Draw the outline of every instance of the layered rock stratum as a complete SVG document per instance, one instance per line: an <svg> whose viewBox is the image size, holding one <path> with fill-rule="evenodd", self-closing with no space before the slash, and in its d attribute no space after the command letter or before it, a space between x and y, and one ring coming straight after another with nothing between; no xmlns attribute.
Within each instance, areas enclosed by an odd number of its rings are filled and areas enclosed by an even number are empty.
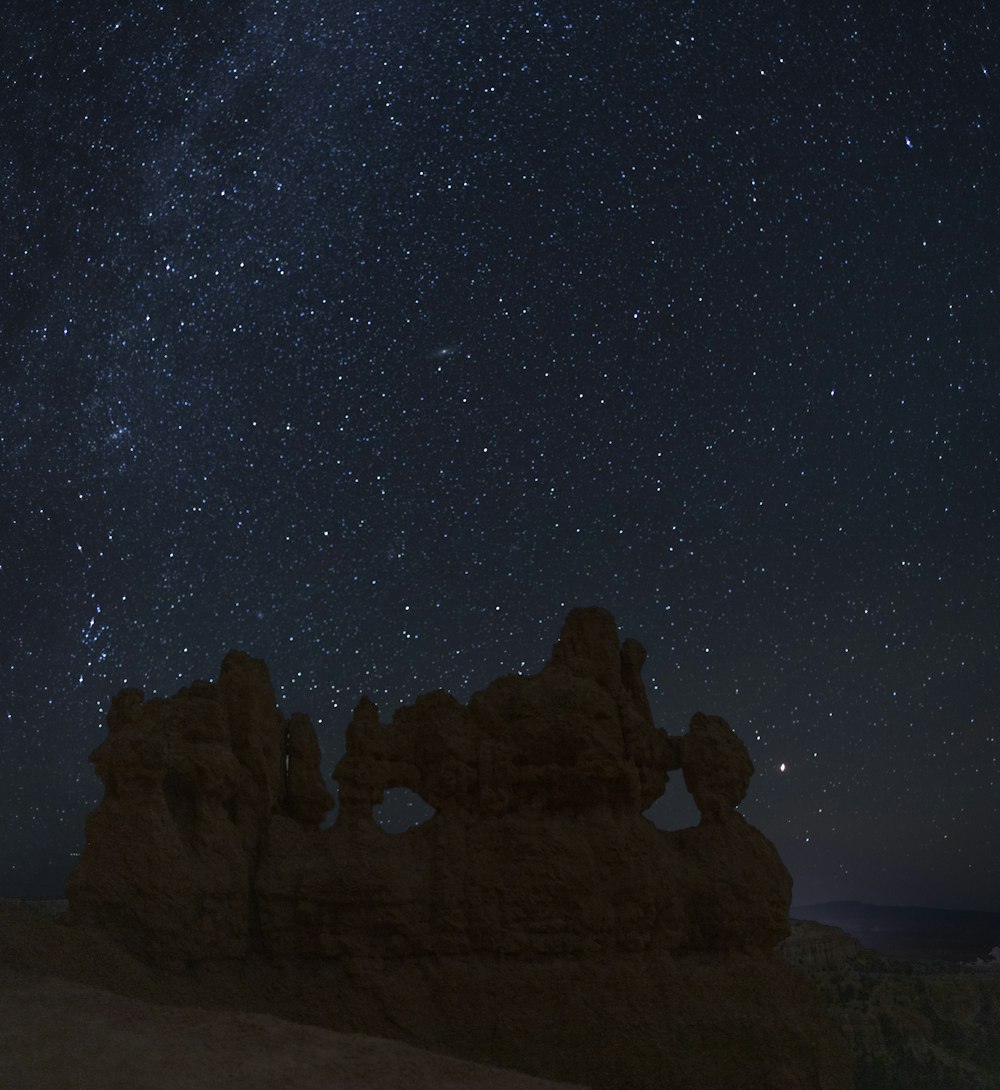
<svg viewBox="0 0 1000 1090"><path fill-rule="evenodd" d="M773 846L737 812L754 770L746 749L724 720L696 712L686 733L673 738L655 726L640 674L646 653L634 639L620 643L612 615L594 607L570 613L548 663L537 675L501 677L463 705L443 691L428 693L383 724L372 701L361 699L347 731L346 752L336 768L340 804L332 827L321 827L332 801L322 779L320 750L309 719L279 713L264 663L236 651L226 656L217 683L196 682L168 700L145 700L139 690L125 690L111 703L107 739L91 756L106 791L87 823L85 851L67 886L69 925L103 934L161 973L181 974L207 1005L239 992L251 1008L329 1028L393 1037L425 1048L594 1087L839 1088L851 1084L846 1047L809 985L774 952L789 928L790 878ZM678 769L702 816L698 827L673 832L657 829L643 815ZM387 791L398 786L418 792L436 811L430 820L396 837L383 832L372 816Z"/></svg>

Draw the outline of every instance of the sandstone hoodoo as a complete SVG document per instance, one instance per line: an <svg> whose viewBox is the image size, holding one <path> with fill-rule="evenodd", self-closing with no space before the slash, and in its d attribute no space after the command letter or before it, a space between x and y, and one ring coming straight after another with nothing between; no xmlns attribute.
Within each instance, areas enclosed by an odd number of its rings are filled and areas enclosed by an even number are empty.
<svg viewBox="0 0 1000 1090"><path fill-rule="evenodd" d="M806 1085L839 1087L843 1053L797 976L772 953L788 932L791 880L774 847L736 811L754 770L746 749L722 718L696 713L686 734L674 737L654 726L641 675L646 651L634 640L619 641L614 619L600 608L571 612L546 666L534 676L503 676L462 705L443 690L426 694L382 724L372 701L362 698L348 727L346 750L335 771L340 805L332 827L320 827L333 802L321 779L319 746L308 718L279 714L264 663L232 651L216 684L198 682L167 700L144 701L141 692L126 689L112 702L106 741L91 755L106 795L87 823L87 846L67 888L70 922L98 927L151 963L190 966L246 958L311 974L314 1009L296 1015L594 1085L637 1085L653 1071L669 1085L737 1085L753 1071L754 1086L782 1086L766 1070L810 1066ZM671 772L679 770L702 815L699 826L674 832L657 829L642 813L663 793ZM399 836L385 834L372 815L387 791L400 786L416 791L436 810L431 819ZM722 1023L741 1002L747 1007L727 1029ZM714 1024L722 1036L708 1049L706 1034ZM325 978L334 996L314 983Z"/></svg>
<svg viewBox="0 0 1000 1090"><path fill-rule="evenodd" d="M723 720L697 713L687 734L674 739L654 726L639 672L646 653L634 639L619 645L613 618L600 608L572 612L546 668L536 675L502 677L463 706L443 691L426 694L383 726L371 701L362 699L348 728L346 752L336 769L341 807L332 830L318 828L333 801L322 782L319 747L307 716L279 714L264 663L234 651L226 656L217 685L198 682L168 700L145 701L136 689L118 694L108 719L109 736L93 757L106 797L88 822L86 851L68 889L74 919L98 923L147 956L190 959L244 956L253 950L282 955L511 953L564 954L600 950L771 948L787 934L791 882L773 847L735 811L753 774L747 750ZM642 816L678 768L703 817L700 827L673 833L658 830ZM438 813L401 838L384 835L371 816L387 790L401 786L417 791Z"/></svg>

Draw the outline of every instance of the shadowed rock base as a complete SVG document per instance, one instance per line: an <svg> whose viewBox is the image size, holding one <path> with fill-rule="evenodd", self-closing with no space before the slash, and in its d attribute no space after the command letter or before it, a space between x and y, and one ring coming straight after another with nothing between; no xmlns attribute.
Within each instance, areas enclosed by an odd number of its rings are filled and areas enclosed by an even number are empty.
<svg viewBox="0 0 1000 1090"><path fill-rule="evenodd" d="M221 971L222 962L260 965L285 1016L385 1036L535 1073L605 1087L840 1087L849 1085L844 1046L795 973L772 954L787 933L791 881L773 846L736 812L754 770L745 748L723 719L697 713L686 735L672 738L654 726L640 675L646 652L634 639L620 644L611 614L593 607L570 613L548 665L538 675L502 677L462 705L445 692L429 693L382 725L374 704L362 698L348 729L346 753L337 768L340 808L333 828L319 828L330 799L321 780L319 749L307 718L279 715L264 664L234 651L226 657L217 685L199 682L167 701L145 702L136 689L118 694L108 717L109 737L92 757L106 792L87 824L87 847L67 886L70 924L98 927L149 963L201 974ZM702 815L697 829L658 831L643 815L678 768ZM388 789L414 789L436 809L432 819L400 836L384 834L371 815Z"/></svg>

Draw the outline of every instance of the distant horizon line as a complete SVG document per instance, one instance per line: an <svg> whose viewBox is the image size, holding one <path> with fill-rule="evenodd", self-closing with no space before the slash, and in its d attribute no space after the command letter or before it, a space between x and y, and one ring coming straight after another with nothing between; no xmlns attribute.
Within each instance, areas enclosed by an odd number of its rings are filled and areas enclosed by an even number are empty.
<svg viewBox="0 0 1000 1090"><path fill-rule="evenodd" d="M888 909L987 914L1000 915L1000 906L988 908L968 908L942 907L938 905L914 903L889 903L851 899L849 900L839 900L819 901L804 903L793 903L790 907L789 912L812 909L837 907L841 908L858 907Z"/></svg>

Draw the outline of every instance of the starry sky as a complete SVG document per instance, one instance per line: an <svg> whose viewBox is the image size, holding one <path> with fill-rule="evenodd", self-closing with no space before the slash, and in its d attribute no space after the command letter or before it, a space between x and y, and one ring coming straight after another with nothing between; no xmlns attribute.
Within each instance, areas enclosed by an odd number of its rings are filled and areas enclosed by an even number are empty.
<svg viewBox="0 0 1000 1090"><path fill-rule="evenodd" d="M439 686L464 699L498 675L539 670L570 608L601 603L649 650L645 676L658 726L681 734L694 710L725 716L749 746L757 771L741 811L775 842L794 877L797 904L839 899L998 910L1000 373L997 365L1000 40L990 4L688 0L658 4L456 3L443 0L152 3L13 0L3 14L0 135L0 482L0 896L59 896L102 788L89 763L112 694L128 683L160 696L216 672L230 646L267 659L282 710L310 713L331 772L355 701L367 691L383 714ZM679 775L649 815L668 829L694 822ZM420 809L397 795L379 813L388 829L403 828Z"/></svg>

